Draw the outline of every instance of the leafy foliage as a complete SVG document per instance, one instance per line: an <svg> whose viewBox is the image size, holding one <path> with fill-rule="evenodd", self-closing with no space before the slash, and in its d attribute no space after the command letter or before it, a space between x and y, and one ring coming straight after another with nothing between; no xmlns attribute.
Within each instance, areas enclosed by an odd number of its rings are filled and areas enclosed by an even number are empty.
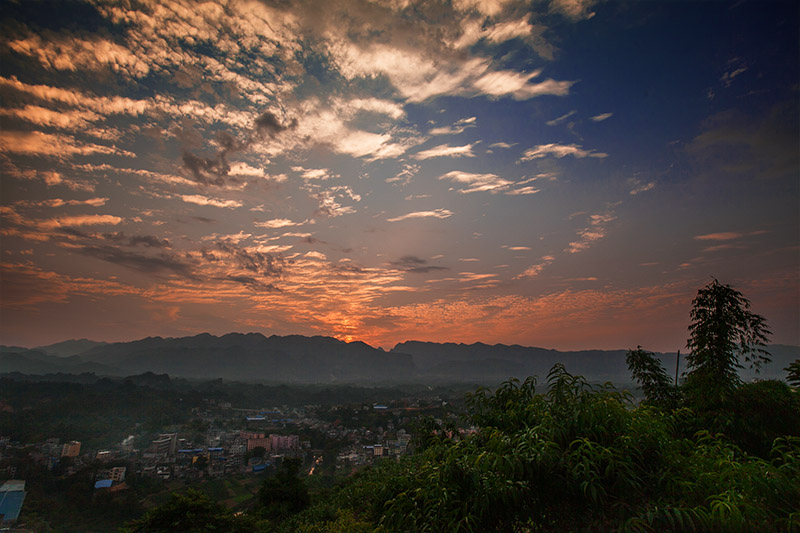
<svg viewBox="0 0 800 533"><path fill-rule="evenodd" d="M800 387L800 358L791 363L788 367L784 369L788 373L787 378L787 382L791 385L795 387Z"/></svg>
<svg viewBox="0 0 800 533"><path fill-rule="evenodd" d="M262 514L269 518L276 518L281 519L301 511L309 505L310 499L307 488L298 475L301 464L300 459L284 458L276 475L265 480L258 494L258 500L263 509Z"/></svg>
<svg viewBox="0 0 800 533"><path fill-rule="evenodd" d="M643 350L639 345L636 350L628 350L626 357L626 363L635 381L639 383L645 395L646 401L654 405L664 407L675 407L678 397L676 386L666 372L653 353Z"/></svg>
<svg viewBox="0 0 800 533"><path fill-rule="evenodd" d="M743 368L742 360L758 371L761 365L770 361L770 354L764 349L771 333L767 327L764 317L750 311L750 302L741 293L730 286L721 284L715 279L700 290L692 303L690 331L690 337L686 344L691 351L686 360L689 370L687 378L688 391L699 401L710 403L722 401L739 383L738 369Z"/></svg>
<svg viewBox="0 0 800 533"><path fill-rule="evenodd" d="M199 531L241 533L250 532L255 529L255 522L249 517L235 515L200 492L191 489L184 494L177 493L173 494L167 503L148 512L144 517L131 523L126 527L122 529L122 533L150 533L195 532Z"/></svg>

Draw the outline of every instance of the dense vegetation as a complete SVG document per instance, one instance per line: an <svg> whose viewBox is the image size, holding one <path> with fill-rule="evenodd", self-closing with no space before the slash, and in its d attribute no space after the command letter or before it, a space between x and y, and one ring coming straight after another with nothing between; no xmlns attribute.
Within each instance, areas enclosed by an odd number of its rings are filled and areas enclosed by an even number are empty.
<svg viewBox="0 0 800 533"><path fill-rule="evenodd" d="M544 390L537 390L537 379L510 380L494 391L482 388L467 396L467 425L476 429L469 432L427 421L418 431L417 454L399 461L386 461L355 476L337 488L316 497L311 506L283 504L275 514L275 500L261 503L248 518L251 531L359 532L363 531L794 531L800 529L800 395L780 380L741 384L737 371L745 362L757 366L770 359L763 347L769 334L763 318L749 311L749 303L738 291L714 281L699 291L691 312L689 370L682 385L675 384L651 353L639 348L628 353L629 369L646 397L638 406L629 394L610 385L594 386L557 364L549 373ZM272 481L269 488L285 495L303 494L295 477L286 475L282 482ZM787 367L790 383L797 384L797 364Z"/></svg>

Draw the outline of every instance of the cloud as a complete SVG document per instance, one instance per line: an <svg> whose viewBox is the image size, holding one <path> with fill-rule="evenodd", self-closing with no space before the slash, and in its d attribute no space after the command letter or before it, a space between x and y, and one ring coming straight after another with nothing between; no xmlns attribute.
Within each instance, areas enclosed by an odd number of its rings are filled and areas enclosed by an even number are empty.
<svg viewBox="0 0 800 533"><path fill-rule="evenodd" d="M496 71L487 73L472 84L484 94L497 97L504 96L510 96L517 100L525 100L535 97L545 95L565 96L569 94L569 90L575 82L571 81L557 81L550 79L537 83L530 83L531 79L538 77L541 71L535 71L529 75L511 71Z"/></svg>
<svg viewBox="0 0 800 533"><path fill-rule="evenodd" d="M427 261L416 256L409 255L398 258L399 259L390 263L392 265L403 271L411 273L428 273L438 271L449 270L448 267L429 265L428 266Z"/></svg>
<svg viewBox="0 0 800 533"><path fill-rule="evenodd" d="M461 119L451 126L445 126L431 129L428 133L431 135L435 135L458 134L463 132L468 127L473 127L477 119L473 116L465 119Z"/></svg>
<svg viewBox="0 0 800 533"><path fill-rule="evenodd" d="M424 160L437 157L476 157L471 148L477 143L471 143L471 144L460 146L450 146L447 144L424 150L412 155L412 157L418 160Z"/></svg>
<svg viewBox="0 0 800 533"><path fill-rule="evenodd" d="M616 220L616 216L610 212L600 214L593 214L588 217L588 226L578 231L579 239L570 243L565 251L572 254L581 252L589 248L596 241L605 237L606 233L606 228L609 222Z"/></svg>
<svg viewBox="0 0 800 533"><path fill-rule="evenodd" d="M403 185L407 185L411 180L420 170L420 166L415 164L404 163L401 171L396 175L392 177L385 180L388 183L392 183L399 182Z"/></svg>
<svg viewBox="0 0 800 533"><path fill-rule="evenodd" d="M386 220L390 222L395 222L409 219L422 218L435 218L442 219L447 218L453 215L453 211L441 208L433 211L423 211L413 212Z"/></svg>
<svg viewBox="0 0 800 533"><path fill-rule="evenodd" d="M113 215L77 215L75 216L66 216L58 217L38 222L38 226L46 229L50 229L64 227L69 227L93 225L119 225L124 219Z"/></svg>
<svg viewBox="0 0 800 533"><path fill-rule="evenodd" d="M743 233L739 232L722 232L712 233L695 236L694 239L699 240L726 241L739 239L746 236L753 236L767 233L767 231L761 230L756 231L746 232Z"/></svg>
<svg viewBox="0 0 800 533"><path fill-rule="evenodd" d="M519 279L528 277L530 278L537 277L544 269L555 261L555 257L547 255L541 257L539 263L533 265L528 268L517 276L516 275L515 279Z"/></svg>
<svg viewBox="0 0 800 533"><path fill-rule="evenodd" d="M506 189L514 183L491 173L483 174L478 174L459 171L451 171L439 177L440 180L450 180L459 183L465 184L469 187L458 191L463 194L467 194L475 192L497 192Z"/></svg>
<svg viewBox="0 0 800 533"><path fill-rule="evenodd" d="M35 131L6 131L0 131L0 152L7 152L30 156L38 156L51 157L57 159L66 159L73 155L109 154L136 157L133 153L113 147L106 146L90 143L82 143L69 136L61 134L51 134Z"/></svg>
<svg viewBox="0 0 800 533"><path fill-rule="evenodd" d="M227 182L226 178L230 170L230 167L222 155L212 158L204 158L196 156L189 152L184 152L182 158L184 166L190 173L194 180L203 185L210 185L223 186Z"/></svg>
<svg viewBox="0 0 800 533"><path fill-rule="evenodd" d="M590 117L591 121L599 122L604 121L613 116L613 113L609 112L607 113L599 114L595 116Z"/></svg>
<svg viewBox="0 0 800 533"><path fill-rule="evenodd" d="M536 146L525 151L520 161L527 161L542 158L551 155L557 158L562 158L566 156L572 156L578 158L592 157L595 158L606 158L607 154L593 150L584 150L578 145L573 144L563 145L553 143Z"/></svg>
<svg viewBox="0 0 800 533"><path fill-rule="evenodd" d="M798 127L795 118L800 112L796 101L784 101L776 104L763 113L748 115L737 109L722 111L707 118L703 124L703 131L686 146L687 151L703 174L711 179L718 179L722 176L733 176L743 179L763 178L770 179L795 177L800 163L800 153L797 149Z"/></svg>
<svg viewBox="0 0 800 533"><path fill-rule="evenodd" d="M181 195L180 198L185 202L203 206L210 206L224 208L237 208L242 206L242 202L235 200L225 200L208 197L200 195Z"/></svg>
<svg viewBox="0 0 800 533"><path fill-rule="evenodd" d="M266 283L251 276L230 274L221 279L246 286L249 288L259 292L281 292L281 289L276 286L272 283Z"/></svg>
<svg viewBox="0 0 800 533"><path fill-rule="evenodd" d="M100 38L88 40L73 35L65 36L43 31L42 35L32 34L23 39L9 41L8 45L13 51L36 59L46 69L51 69L74 72L85 69L93 71L97 71L108 68L114 72L128 75L134 78L145 77L150 71L148 64L128 49L113 42Z"/></svg>
<svg viewBox="0 0 800 533"><path fill-rule="evenodd" d="M505 142L495 142L497 143L490 144L489 147L492 148L500 148L507 149L512 147L516 145L517 143L510 144Z"/></svg>
<svg viewBox="0 0 800 533"><path fill-rule="evenodd" d="M576 110L572 110L567 113L561 116L546 122L546 125L551 126L555 126L563 122L573 115L578 112Z"/></svg>
<svg viewBox="0 0 800 533"><path fill-rule="evenodd" d="M325 190L311 196L318 201L319 206L315 213L324 216L332 218L353 213L356 211L354 207L341 205L338 198L344 196L335 190Z"/></svg>
<svg viewBox="0 0 800 533"><path fill-rule="evenodd" d="M550 0L550 5L549 10L553 13L558 13L574 21L577 21L591 18L596 14L590 10L597 0Z"/></svg>
<svg viewBox="0 0 800 533"><path fill-rule="evenodd" d="M84 255L129 268L141 272L151 274L168 272L192 279L196 279L190 264L171 254L164 253L154 256L145 255L135 252L127 251L113 246L104 245L100 246L87 246L77 250Z"/></svg>
<svg viewBox="0 0 800 533"><path fill-rule="evenodd" d="M290 125L283 125L272 112L266 111L257 117L254 122L257 132L261 134L265 134L272 137L286 130L297 126L297 120L295 119L288 124Z"/></svg>
<svg viewBox="0 0 800 533"><path fill-rule="evenodd" d="M285 259L281 255L245 248L238 247L231 242L216 242L216 250L225 254L233 260L235 264L246 271L259 274L265 277L279 277L283 274L286 263Z"/></svg>
<svg viewBox="0 0 800 533"><path fill-rule="evenodd" d="M634 196L640 193L648 191L654 189L656 185L654 181L643 183L637 179L633 178L628 180L631 187L629 194Z"/></svg>
<svg viewBox="0 0 800 533"><path fill-rule="evenodd" d="M303 225L309 221L295 222L289 219L273 219L267 221L259 222L255 222L254 225L258 227L267 228L278 228L296 226Z"/></svg>
<svg viewBox="0 0 800 533"><path fill-rule="evenodd" d="M26 105L21 108L0 109L0 116L10 117L25 121L41 127L51 127L70 130L74 130L81 129L85 130L89 128L90 123L101 118L98 114L91 111L77 110L62 110L58 111L35 105Z"/></svg>
<svg viewBox="0 0 800 533"><path fill-rule="evenodd" d="M102 234L102 237L116 243L122 243L131 246L137 246L141 245L150 248L170 248L171 245L168 239L161 239L153 235L127 235L123 232L116 232L114 233L106 233Z"/></svg>
<svg viewBox="0 0 800 533"><path fill-rule="evenodd" d="M290 168L294 171L300 173L301 177L306 180L325 180L333 178L339 178L340 176L332 173L329 169L325 168L311 169L307 169L301 166L294 166Z"/></svg>

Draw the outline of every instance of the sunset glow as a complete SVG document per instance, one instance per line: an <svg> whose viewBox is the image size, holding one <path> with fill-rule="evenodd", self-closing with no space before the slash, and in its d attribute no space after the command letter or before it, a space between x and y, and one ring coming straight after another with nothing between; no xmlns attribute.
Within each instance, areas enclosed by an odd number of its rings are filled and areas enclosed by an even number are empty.
<svg viewBox="0 0 800 533"><path fill-rule="evenodd" d="M453 1L345 0L338 2L184 1L98 2L3 2L0 72L0 344L34 346L75 338L114 341L235 331L329 336L385 347L407 340L520 344L568 350L645 347L666 352L685 348L691 299L713 277L742 291L769 322L775 343L800 344L800 59L798 52L800 17L795 2L637 2L470 0Z"/></svg>

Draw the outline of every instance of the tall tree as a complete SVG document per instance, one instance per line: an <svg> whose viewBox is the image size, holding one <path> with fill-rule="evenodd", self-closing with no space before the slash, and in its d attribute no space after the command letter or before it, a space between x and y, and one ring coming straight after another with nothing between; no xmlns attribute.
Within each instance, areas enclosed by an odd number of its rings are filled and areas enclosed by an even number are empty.
<svg viewBox="0 0 800 533"><path fill-rule="evenodd" d="M743 362L758 371L762 365L770 361L770 354L764 349L771 333L766 324L765 318L750 311L750 302L738 291L715 279L699 291L692 303L690 337L687 343L690 353L686 359L688 369L687 384L693 396L704 403L711 404L724 400L740 382L738 370L744 367Z"/></svg>
<svg viewBox="0 0 800 533"><path fill-rule="evenodd" d="M646 402L664 408L674 407L677 400L676 385L669 376L654 353L644 350L639 345L636 350L628 350L626 356L626 362L634 380L641 386Z"/></svg>

